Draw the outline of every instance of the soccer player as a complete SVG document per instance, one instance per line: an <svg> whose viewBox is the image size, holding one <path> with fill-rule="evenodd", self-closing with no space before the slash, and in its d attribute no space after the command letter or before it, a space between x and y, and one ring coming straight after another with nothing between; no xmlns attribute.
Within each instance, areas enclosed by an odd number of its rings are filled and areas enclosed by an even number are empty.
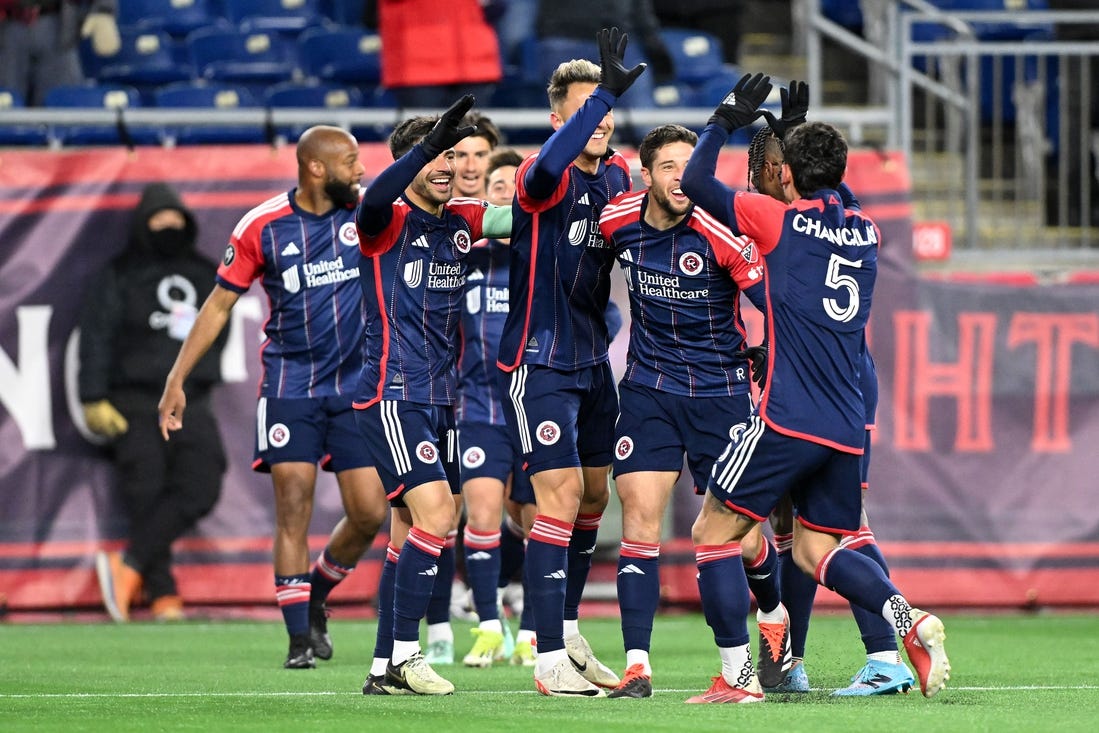
<svg viewBox="0 0 1099 733"><path fill-rule="evenodd" d="M721 672L707 691L687 700L691 703L750 703L764 700L749 649L745 616L748 609L748 587L739 560L739 540L768 516L784 493L790 492L798 519L793 548L796 564L827 587L890 622L901 638L927 698L943 690L951 668L944 649L945 631L940 618L912 607L875 561L842 546L839 539L859 532L861 507L860 466L865 437L865 403L858 384L865 350L864 332L873 295L880 233L872 220L858 212L845 210L838 192L846 166L847 144L832 126L816 122L799 125L786 136L782 181L789 205L760 193L734 192L714 177L718 153L731 131L751 121L771 88L768 77L746 75L715 109L684 172L683 191L735 231L753 237L763 257L769 349L764 390L758 408L715 465L703 504L692 531L704 611L721 655Z"/></svg>
<svg viewBox="0 0 1099 733"><path fill-rule="evenodd" d="M698 136L680 125L663 125L648 132L640 146L641 175L648 189L615 197L602 212L599 229L616 254L628 286L632 323L625 375L619 386L620 416L617 423L614 461L616 486L622 505L623 531L617 579L627 669L621 683L608 697L649 698L653 693L649 652L653 623L660 595L658 567L662 518L686 456L696 487L705 487L713 464L738 425L743 426L750 412L749 367L744 357L745 329L740 313L740 291L761 287L762 273L751 240L735 237L728 228L694 205L683 193L679 183ZM755 589L763 621L783 625L784 615L773 573L776 553L752 537L753 557L770 564L764 573L754 566L752 572L770 579Z"/></svg>
<svg viewBox="0 0 1099 733"><path fill-rule="evenodd" d="M458 521L462 513L463 493L454 494L456 525L447 533L446 542L438 563L438 574L426 614L427 630L427 647L425 653L428 663L434 665L454 663L454 637L450 622L452 598L455 585L462 586L455 582ZM464 117L463 125L475 128L474 133L455 144L453 165L454 169L453 187L456 196L479 199L486 199L486 172L490 154L501 141L501 133L495 124L487 117L474 110Z"/></svg>
<svg viewBox="0 0 1099 733"><path fill-rule="evenodd" d="M620 679L597 659L578 630L578 607L591 562L599 522L609 498L608 482L617 400L607 353L608 334L604 314L609 297L609 273L614 254L598 231L598 216L607 201L631 187L626 161L608 148L614 125L611 107L645 69L643 64L628 70L622 62L628 40L614 28L598 33L601 67L581 59L560 64L549 81L550 121L555 130L539 152L525 161L518 172L512 239L510 309L501 338L499 358L507 424L520 449L535 492L538 513L528 539L526 558L529 595L524 601L534 604L538 653L534 676L537 689L548 696L604 696L603 687L615 687Z"/></svg>
<svg viewBox="0 0 1099 733"><path fill-rule="evenodd" d="M437 572L437 562L454 521L453 493L458 490L453 406L456 395L456 358L459 309L465 288L467 257L474 241L484 236L500 236L510 231L511 212L474 199L452 199L454 145L475 130L460 123L475 101L467 94L438 118L416 117L399 124L388 141L395 161L368 186L357 215L360 249L365 258L360 273L366 334L357 397L354 404L359 428L371 451L393 510L391 537L380 592L379 642L375 650L375 666L383 647L391 596L391 648L383 677L374 665L363 687L364 694L450 695L455 687L432 669L419 648L419 624L426 612Z"/></svg>
<svg viewBox="0 0 1099 733"><path fill-rule="evenodd" d="M228 322L233 306L254 280L261 279L271 312L264 328L254 470L271 473L275 500L274 573L277 599L291 640L285 668L315 668L315 657L330 659L333 650L327 631L325 600L333 587L346 577L371 543L386 514L385 496L371 459L358 434L351 403L361 360L360 349L364 332L360 314L361 294L355 281L361 263L354 220L363 168L356 139L337 127L316 126L304 131L297 144L298 186L248 211L233 231L214 285L166 380L159 406L160 431L165 440L182 427L186 400L182 384ZM308 537L318 463L335 472L346 515L334 529L328 544L309 571Z"/></svg>

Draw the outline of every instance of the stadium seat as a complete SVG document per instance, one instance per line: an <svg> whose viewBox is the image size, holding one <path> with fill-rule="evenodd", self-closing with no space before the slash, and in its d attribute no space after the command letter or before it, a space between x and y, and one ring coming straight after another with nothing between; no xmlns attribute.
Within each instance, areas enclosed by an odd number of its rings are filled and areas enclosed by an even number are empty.
<svg viewBox="0 0 1099 733"><path fill-rule="evenodd" d="M703 83L722 72L723 62L723 53L720 40L711 34L694 30L674 28L665 28L659 32L673 60L677 81L690 85Z"/></svg>
<svg viewBox="0 0 1099 733"><path fill-rule="evenodd" d="M363 107L363 95L358 89L324 84L310 83L284 82L273 86L266 91L265 100L267 106L273 108L306 108L343 109ZM287 140L296 141L301 134L310 125L295 125L276 127L276 133Z"/></svg>
<svg viewBox="0 0 1099 733"><path fill-rule="evenodd" d="M296 63L288 43L276 33L245 33L235 29L215 29L196 30L187 37L187 44L196 76L201 79L246 85L258 96L271 84L292 80L296 71Z"/></svg>
<svg viewBox="0 0 1099 733"><path fill-rule="evenodd" d="M298 33L310 26L318 24L323 17L320 11L319 0L225 0L228 19L245 30L285 33Z"/></svg>
<svg viewBox="0 0 1099 733"><path fill-rule="evenodd" d="M304 74L323 81L364 85L377 85L380 79L381 69L380 53L381 45L380 36L361 29L347 29L313 28L304 32L298 39L300 63Z"/></svg>
<svg viewBox="0 0 1099 733"><path fill-rule="evenodd" d="M213 110L260 107L247 87L223 83L198 81L194 82L179 82L167 85L157 90L154 95L156 106L166 108L201 108ZM181 144L259 143L268 141L269 136L264 126L183 126L165 129L166 142Z"/></svg>
<svg viewBox="0 0 1099 733"><path fill-rule="evenodd" d="M320 0L319 9L324 16L338 25L347 26L362 26L364 15L364 0Z"/></svg>
<svg viewBox="0 0 1099 733"><path fill-rule="evenodd" d="M161 31L180 38L197 29L227 22L216 13L212 12L207 0L122 0L118 5L117 21L121 30L129 29L145 31Z"/></svg>
<svg viewBox="0 0 1099 733"><path fill-rule="evenodd" d="M192 78L192 68L186 64L182 64L173 52L173 40L166 32L151 30L141 31L125 30L120 33L121 44L118 52L110 57L99 57L99 67L93 76L101 83L113 83L131 85L141 90L144 100L150 101L152 88L159 85Z"/></svg>
<svg viewBox="0 0 1099 733"><path fill-rule="evenodd" d="M8 146L25 145L44 145L48 140L45 125L22 125L0 124L0 145ZM7 110L25 107L25 101L20 93L12 89L0 87L0 114Z"/></svg>
<svg viewBox="0 0 1099 733"><path fill-rule="evenodd" d="M84 84L56 87L47 93L44 106L48 108L68 108L121 110L141 107L140 95L134 87L120 84ZM154 130L127 130L119 122L103 125L50 125L48 135L51 143L61 145L133 144L155 144L160 138Z"/></svg>

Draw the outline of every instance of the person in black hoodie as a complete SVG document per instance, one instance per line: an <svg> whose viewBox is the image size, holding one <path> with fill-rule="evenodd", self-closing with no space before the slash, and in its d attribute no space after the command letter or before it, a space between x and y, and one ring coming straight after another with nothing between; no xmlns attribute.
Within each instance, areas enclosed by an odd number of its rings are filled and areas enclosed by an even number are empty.
<svg viewBox="0 0 1099 733"><path fill-rule="evenodd" d="M220 381L220 354L228 334L223 335L191 374L187 386L190 429L169 443L161 440L153 422L164 381L216 273L216 263L196 251L197 225L193 215L170 185L155 183L146 186L132 218L128 247L93 280L82 309L80 349L79 392L88 429L107 439L116 472L118 494L129 521L129 540L124 552L97 553L96 568L105 607L115 621L125 621L143 589L157 620L177 620L183 617L183 606L171 569L171 545L216 506L226 465L225 453L209 397L210 389Z"/></svg>

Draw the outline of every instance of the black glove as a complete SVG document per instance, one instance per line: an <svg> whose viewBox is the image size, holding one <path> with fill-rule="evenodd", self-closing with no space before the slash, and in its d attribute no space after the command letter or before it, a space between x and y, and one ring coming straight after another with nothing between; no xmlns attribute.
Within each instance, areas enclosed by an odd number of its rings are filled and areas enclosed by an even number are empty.
<svg viewBox="0 0 1099 733"><path fill-rule="evenodd" d="M766 99L772 88L769 77L757 72L754 76L746 74L725 97L715 110L707 124L718 124L730 133L737 129L748 125L758 117L757 110Z"/></svg>
<svg viewBox="0 0 1099 733"><path fill-rule="evenodd" d="M809 88L806 82L791 81L788 89L780 87L781 107L781 119L776 119L772 113L766 110L761 110L760 114L765 118L777 137L781 140L789 130L805 122L809 106Z"/></svg>
<svg viewBox="0 0 1099 733"><path fill-rule="evenodd" d="M734 353L734 357L745 359L749 361L751 369L752 379L761 390L765 387L767 367L768 347L766 340L759 345L748 347L745 349Z"/></svg>
<svg viewBox="0 0 1099 733"><path fill-rule="evenodd" d="M604 28L597 33L597 40L600 56L601 78L599 85L616 97L621 96L645 70L647 64L641 63L631 69L626 69L623 62L628 39L628 35L620 32L616 26L609 29Z"/></svg>
<svg viewBox="0 0 1099 733"><path fill-rule="evenodd" d="M444 151L450 149L458 142L476 132L476 126L459 127L463 118L475 104L475 97L471 94L467 94L460 99L444 112L436 124L423 139L421 143L424 150L432 160Z"/></svg>

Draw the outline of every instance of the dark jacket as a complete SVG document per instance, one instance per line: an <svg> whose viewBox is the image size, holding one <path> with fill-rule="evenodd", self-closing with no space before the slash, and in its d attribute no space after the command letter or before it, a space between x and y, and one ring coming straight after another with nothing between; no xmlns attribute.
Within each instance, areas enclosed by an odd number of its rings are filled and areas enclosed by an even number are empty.
<svg viewBox="0 0 1099 733"><path fill-rule="evenodd" d="M121 390L147 391L159 395L190 325L213 285L218 265L195 250L197 226L193 215L174 190L165 184L150 184L145 190L131 221L128 247L89 283L81 313L79 392L81 402L97 401ZM220 354L228 335L226 329L191 373L186 385L191 398L202 398L211 385L220 381ZM175 241L156 238L147 227L148 218L164 208L182 211L188 224Z"/></svg>

